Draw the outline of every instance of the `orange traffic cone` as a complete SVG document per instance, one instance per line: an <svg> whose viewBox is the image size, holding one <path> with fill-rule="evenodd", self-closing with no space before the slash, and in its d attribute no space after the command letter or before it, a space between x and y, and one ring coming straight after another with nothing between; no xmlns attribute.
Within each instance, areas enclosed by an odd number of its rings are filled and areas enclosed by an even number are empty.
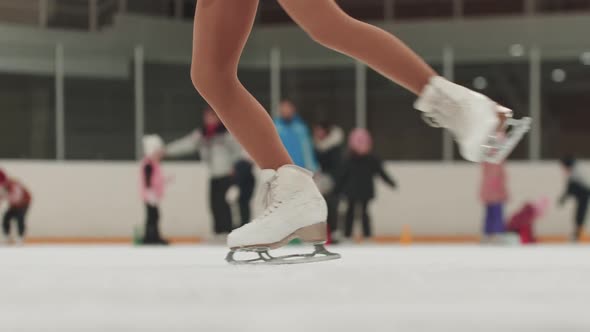
<svg viewBox="0 0 590 332"><path fill-rule="evenodd" d="M582 231L582 233L580 237L579 242L585 243L590 242L590 238L588 234L584 231Z"/></svg>
<svg viewBox="0 0 590 332"><path fill-rule="evenodd" d="M402 231L400 237L400 244L403 245L411 245L412 243L412 239L411 228L409 225L405 225L402 227Z"/></svg>

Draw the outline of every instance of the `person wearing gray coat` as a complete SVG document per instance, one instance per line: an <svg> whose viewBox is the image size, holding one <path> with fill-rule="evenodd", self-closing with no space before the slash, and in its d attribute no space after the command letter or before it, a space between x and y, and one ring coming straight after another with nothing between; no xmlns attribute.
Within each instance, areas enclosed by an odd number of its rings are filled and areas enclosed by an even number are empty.
<svg viewBox="0 0 590 332"><path fill-rule="evenodd" d="M231 208L227 201L228 191L235 185L234 176L236 164L244 160L244 156L242 148L228 131L213 111L209 109L204 112L204 126L202 130L197 129L188 135L170 143L166 147L166 157L178 157L199 152L202 160L207 164L210 174L209 201L214 223L213 227L215 235L225 235L232 231L233 227Z"/></svg>

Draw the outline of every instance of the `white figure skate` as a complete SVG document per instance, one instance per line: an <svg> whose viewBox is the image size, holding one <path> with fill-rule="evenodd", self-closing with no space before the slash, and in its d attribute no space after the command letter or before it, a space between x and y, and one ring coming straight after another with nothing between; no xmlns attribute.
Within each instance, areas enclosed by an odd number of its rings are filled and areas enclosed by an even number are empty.
<svg viewBox="0 0 590 332"><path fill-rule="evenodd" d="M530 128L531 118L525 118L518 120L512 119L512 111L499 105L487 97L483 95L451 82L441 77L434 77L414 105L416 109L424 112L423 117L431 126L445 128L453 134L459 145L461 154L465 159L474 162L483 162L500 163L512 152L522 138ZM503 113L506 120L501 127L498 113ZM498 137L497 132L506 132L505 138Z"/></svg>
<svg viewBox="0 0 590 332"><path fill-rule="evenodd" d="M250 223L230 233L227 242L230 250L225 260L232 264L290 264L316 262L337 259L341 256L327 251L324 246L327 236L327 209L325 201L314 183L311 173L296 166L288 165L281 167L278 171L270 170L263 170L262 175L266 193L264 194L265 204L265 211ZM286 245L293 239L299 239L303 242L314 244L315 250L311 253L275 257L269 254L269 250L279 248ZM255 252L258 257L245 260L236 260L235 255L239 252Z"/></svg>

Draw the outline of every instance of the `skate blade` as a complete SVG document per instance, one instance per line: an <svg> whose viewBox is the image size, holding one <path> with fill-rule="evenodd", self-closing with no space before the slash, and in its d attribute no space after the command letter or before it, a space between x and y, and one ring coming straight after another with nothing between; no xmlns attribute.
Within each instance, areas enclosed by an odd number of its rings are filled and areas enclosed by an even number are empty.
<svg viewBox="0 0 590 332"><path fill-rule="evenodd" d="M507 133L507 138L499 143L494 136L490 137L490 141L482 147L484 148L482 161L497 164L503 162L516 147L530 129L532 120L529 116L518 120L510 118L506 120L505 129L512 127L511 131Z"/></svg>
<svg viewBox="0 0 590 332"><path fill-rule="evenodd" d="M323 244L314 244L314 252L307 254L296 254L280 256L273 256L268 252L269 248L260 248L238 249L231 250L226 256L226 260L229 264L236 265L279 265L300 264L320 262L334 260L342 258L340 254L330 252L325 248ZM257 258L242 260L235 259L235 254L239 252L249 252L258 254Z"/></svg>

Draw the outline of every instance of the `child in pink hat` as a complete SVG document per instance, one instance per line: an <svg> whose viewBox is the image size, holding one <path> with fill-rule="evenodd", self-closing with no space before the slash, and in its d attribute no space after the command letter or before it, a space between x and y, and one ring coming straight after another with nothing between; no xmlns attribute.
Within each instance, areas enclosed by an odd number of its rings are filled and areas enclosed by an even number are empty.
<svg viewBox="0 0 590 332"><path fill-rule="evenodd" d="M160 216L160 211L159 206L164 196L166 181L160 164L164 154L164 144L161 138L157 135L148 135L143 138L144 158L141 163L140 191L142 199L146 207L146 219L145 234L143 240L143 244L158 245L166 245L169 243L161 237L159 228Z"/></svg>
<svg viewBox="0 0 590 332"><path fill-rule="evenodd" d="M362 218L363 234L366 239L372 236L370 217L368 209L369 202L375 197L375 191L374 178L377 176L381 177L390 187L395 188L396 184L383 168L382 161L372 153L373 145L372 139L370 133L365 129L357 128L352 131L348 138L349 155L344 164L342 173L337 182L336 187L337 192L343 194L348 202L348 210L346 215L345 232L345 237L350 238L352 234L353 223L356 210L360 208Z"/></svg>

